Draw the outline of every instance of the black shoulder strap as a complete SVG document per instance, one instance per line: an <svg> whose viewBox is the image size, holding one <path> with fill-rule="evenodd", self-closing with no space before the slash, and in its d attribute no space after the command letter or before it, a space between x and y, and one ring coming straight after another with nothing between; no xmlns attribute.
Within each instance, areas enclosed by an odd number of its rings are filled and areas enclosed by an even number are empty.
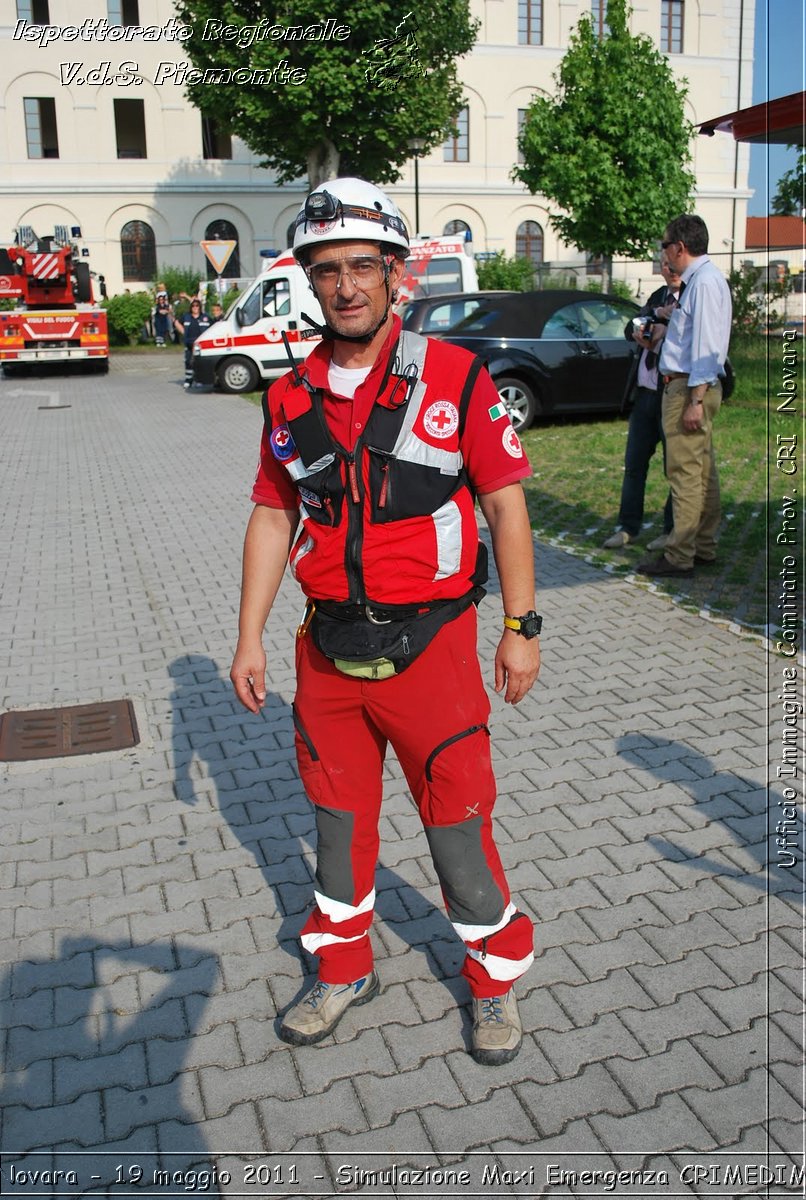
<svg viewBox="0 0 806 1200"><path fill-rule="evenodd" d="M335 455L340 448L330 434L324 417L322 389L316 388L311 390L311 406L307 411L292 419L287 419L287 423L296 447L305 466L309 468L326 457Z"/></svg>
<svg viewBox="0 0 806 1200"><path fill-rule="evenodd" d="M286 422L296 447L305 466L309 467L326 456L334 454L338 449L337 445L330 436L324 418L321 389L310 389L311 405L307 411L292 419L286 418ZM265 429L270 437L273 429L267 389L262 396L261 403Z"/></svg>
<svg viewBox="0 0 806 1200"><path fill-rule="evenodd" d="M476 382L481 371L486 365L485 361L479 356L475 356L472 362L461 394L459 406L459 423L458 430L460 439L464 431L469 405Z"/></svg>

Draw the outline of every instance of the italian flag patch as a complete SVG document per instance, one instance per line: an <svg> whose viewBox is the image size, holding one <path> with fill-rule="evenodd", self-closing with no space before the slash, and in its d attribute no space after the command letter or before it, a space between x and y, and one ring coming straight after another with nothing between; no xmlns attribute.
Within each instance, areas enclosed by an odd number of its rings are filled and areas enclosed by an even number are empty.
<svg viewBox="0 0 806 1200"><path fill-rule="evenodd" d="M491 420L495 421L507 415L507 411L505 406L501 401L493 406L488 410Z"/></svg>

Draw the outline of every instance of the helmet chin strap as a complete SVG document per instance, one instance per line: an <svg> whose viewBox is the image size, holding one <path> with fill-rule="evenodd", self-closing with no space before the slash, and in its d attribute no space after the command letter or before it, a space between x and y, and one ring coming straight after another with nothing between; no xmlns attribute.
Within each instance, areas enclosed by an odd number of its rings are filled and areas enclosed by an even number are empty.
<svg viewBox="0 0 806 1200"><path fill-rule="evenodd" d="M362 335L350 335L339 332L327 323L322 324L316 323L305 311L300 314L324 340L339 340L352 343L367 344L372 341L387 319L390 306L387 306L382 318L373 329Z"/></svg>

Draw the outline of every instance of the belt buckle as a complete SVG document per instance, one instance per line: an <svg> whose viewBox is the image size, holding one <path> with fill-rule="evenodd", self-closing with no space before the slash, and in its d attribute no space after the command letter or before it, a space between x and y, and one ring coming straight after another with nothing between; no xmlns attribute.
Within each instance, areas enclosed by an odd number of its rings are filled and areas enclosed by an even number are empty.
<svg viewBox="0 0 806 1200"><path fill-rule="evenodd" d="M375 618L371 606L367 603L364 607L367 618L373 625L384 625L392 622L392 617L384 620Z"/></svg>

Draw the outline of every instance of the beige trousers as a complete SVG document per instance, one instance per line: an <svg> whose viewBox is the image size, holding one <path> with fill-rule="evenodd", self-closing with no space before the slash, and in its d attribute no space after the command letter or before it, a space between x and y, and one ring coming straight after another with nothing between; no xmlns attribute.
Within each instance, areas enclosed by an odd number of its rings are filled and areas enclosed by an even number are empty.
<svg viewBox="0 0 806 1200"><path fill-rule="evenodd" d="M721 405L722 389L719 383L709 387L703 400L703 420L701 428L691 433L684 428L682 418L689 396L687 379L671 379L664 389L662 403L662 421L666 444L666 471L672 495L674 527L663 553L675 566L690 568L695 556L712 560L716 554L717 534L721 518L719 482L713 447L713 423Z"/></svg>

